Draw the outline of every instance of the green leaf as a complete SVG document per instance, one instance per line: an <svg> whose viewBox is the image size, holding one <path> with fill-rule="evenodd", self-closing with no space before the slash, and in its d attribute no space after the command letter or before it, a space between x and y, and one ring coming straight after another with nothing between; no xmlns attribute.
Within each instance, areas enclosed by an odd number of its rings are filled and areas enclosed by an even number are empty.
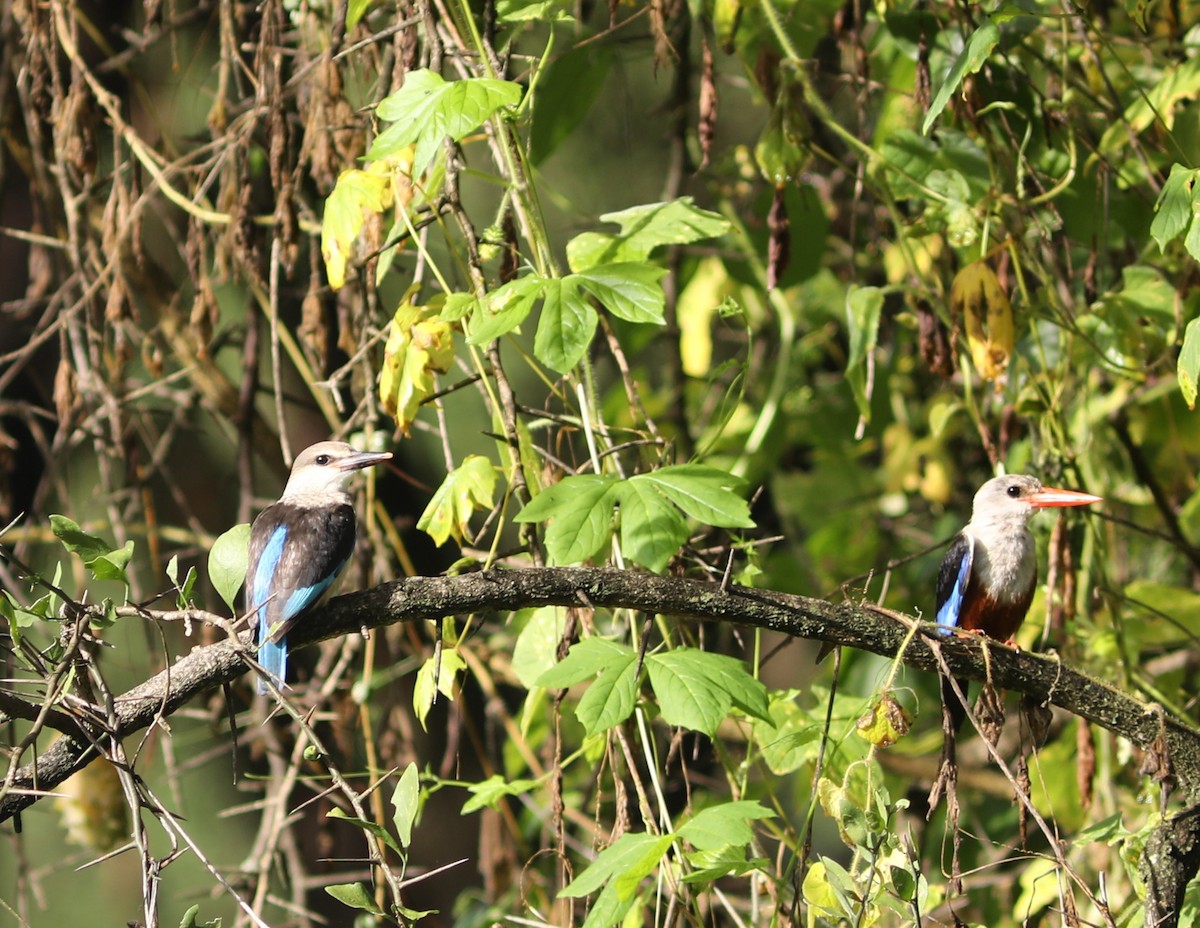
<svg viewBox="0 0 1200 928"><path fill-rule="evenodd" d="M570 0L498 0L496 7L496 17L499 22L510 23L535 22L539 23L562 22L573 22L573 17L568 13L573 7Z"/></svg>
<svg viewBox="0 0 1200 928"><path fill-rule="evenodd" d="M422 173L447 136L457 142L478 128L499 109L520 103L522 88L516 83L487 78L471 78L448 82L428 68L406 73L404 85L395 93L382 100L375 111L380 119L394 123L375 140L366 156L368 160L383 159L409 145L416 145L413 168L414 176Z"/></svg>
<svg viewBox="0 0 1200 928"><path fill-rule="evenodd" d="M329 895L350 907L367 911L378 916L383 916L383 912L378 907L362 883L356 882L352 883L338 884L326 886L325 890Z"/></svg>
<svg viewBox="0 0 1200 928"><path fill-rule="evenodd" d="M466 662L453 647L443 646L439 654L433 654L426 660L418 671L414 684L413 701L414 709L423 729L429 712L435 703L438 694L452 700L454 695L454 684L457 674L466 667Z"/></svg>
<svg viewBox="0 0 1200 928"><path fill-rule="evenodd" d="M784 776L797 770L815 756L817 742L821 734L821 726L815 722L795 704L796 692L774 693L770 698L769 708L770 722L755 720L752 727L754 742L759 746L768 769L777 776Z"/></svg>
<svg viewBox="0 0 1200 928"><path fill-rule="evenodd" d="M616 498L616 478L603 475L577 475L568 477L545 489L530 501L515 518L517 522L535 522L548 521L545 538L548 553L556 565L584 562L601 550L611 540L613 509Z"/></svg>
<svg viewBox="0 0 1200 928"><path fill-rule="evenodd" d="M754 526L747 502L729 488L741 486L743 481L720 469L698 464L685 464L665 467L655 471L630 478L631 482L640 481L651 484L690 516L705 524L729 528L748 528Z"/></svg>
<svg viewBox="0 0 1200 928"><path fill-rule="evenodd" d="M219 917L206 921L199 921L200 904L195 904L186 910L180 923L179 928L221 928L223 920Z"/></svg>
<svg viewBox="0 0 1200 928"><path fill-rule="evenodd" d="M487 807L498 809L500 800L506 797L524 794L537 787L541 781L533 779L518 779L507 782L500 774L495 774L485 780L466 787L473 796L462 807L460 814L466 815Z"/></svg>
<svg viewBox="0 0 1200 928"><path fill-rule="evenodd" d="M410 762L401 775L391 797L391 803L394 809L393 822L401 845L405 848L410 846L413 825L420 807L420 789L419 774L415 763Z"/></svg>
<svg viewBox="0 0 1200 928"><path fill-rule="evenodd" d="M555 665L557 651L566 623L563 607L547 606L533 610L517 637L512 656L512 669L524 687L530 690L540 685L537 681L542 675Z"/></svg>
<svg viewBox="0 0 1200 928"><path fill-rule="evenodd" d="M599 673L606 668L623 664L636 657L637 652L625 645L593 636L578 642L570 648L566 657L537 679L537 686L558 689L569 687Z"/></svg>
<svg viewBox="0 0 1200 928"><path fill-rule="evenodd" d="M347 7L346 22L346 29L349 31L354 29L375 0L349 0Z"/></svg>
<svg viewBox="0 0 1200 928"><path fill-rule="evenodd" d="M598 98L606 82L614 56L612 46L593 42L580 44L558 56L538 74L533 91L533 115L529 143L529 155L531 163L537 166L579 127ZM498 3L497 15L502 18ZM570 243L568 243L568 260L570 255Z"/></svg>
<svg viewBox="0 0 1200 928"><path fill-rule="evenodd" d="M679 550L688 537L688 526L678 509L649 483L635 479L621 482L618 487L620 512L621 549L626 557L654 572L660 572Z"/></svg>
<svg viewBox="0 0 1200 928"><path fill-rule="evenodd" d="M398 854L402 851L395 839L384 827L377 823L352 816L346 813L341 809L336 807L327 812L327 817L337 819L354 825L383 841L387 845Z"/></svg>
<svg viewBox="0 0 1200 928"><path fill-rule="evenodd" d="M574 272L580 273L607 264L645 261L655 248L675 244L688 244L723 235L730 230L730 223L720 215L697 207L691 197L643 205L601 215L601 221L619 224L621 231L616 234L585 232L567 243L568 264Z"/></svg>
<svg viewBox="0 0 1200 928"><path fill-rule="evenodd" d="M699 850L718 851L728 847L750 844L754 836L750 821L775 818L774 812L755 801L746 800L721 803L702 810L677 829L678 836L688 841Z"/></svg>
<svg viewBox="0 0 1200 928"><path fill-rule="evenodd" d="M568 373L585 353L593 337L598 320L596 311L580 291L577 280L572 277L545 280L543 287L544 304L535 337L534 354L540 361L559 373Z"/></svg>
<svg viewBox="0 0 1200 928"><path fill-rule="evenodd" d="M572 275L568 278L590 293L613 315L632 323L664 324L665 295L659 282L666 273L666 269L641 263L627 262L597 266L588 271Z"/></svg>
<svg viewBox="0 0 1200 928"><path fill-rule="evenodd" d="M1000 38L999 26L989 17L972 35L940 84L937 89L922 124L922 133L927 134L935 121L945 108L952 94L959 88L966 76L976 73L983 65L998 43Z"/></svg>
<svg viewBox="0 0 1200 928"><path fill-rule="evenodd" d="M1159 246L1160 252L1165 250L1167 244L1183 232L1193 220L1195 206L1200 196L1195 183L1200 172L1177 163L1172 165L1170 176L1161 191L1155 206L1155 215L1150 228L1151 235Z"/></svg>
<svg viewBox="0 0 1200 928"><path fill-rule="evenodd" d="M477 305L471 319L467 341L473 345L485 344L515 329L528 317L536 302L542 295L547 280L535 275L528 275L509 282L488 293L482 304Z"/></svg>
<svg viewBox="0 0 1200 928"><path fill-rule="evenodd" d="M703 732L711 737L735 704L749 715L764 720L770 718L766 690L762 683L752 678L737 659L692 648L679 648L663 653L646 657L647 670L665 722Z"/></svg>
<svg viewBox="0 0 1200 928"><path fill-rule="evenodd" d="M452 536L461 544L468 529L470 517L476 510L489 511L493 505L496 477L495 469L489 459L478 455L468 455L457 468L448 474L433 496L417 523L417 527L430 535L440 547Z"/></svg>
<svg viewBox="0 0 1200 928"><path fill-rule="evenodd" d="M846 310L850 341L850 349L846 375L862 420L870 421L871 380L868 359L876 345L883 302L883 292L877 287L855 287L850 290L846 299Z"/></svg>
<svg viewBox="0 0 1200 928"><path fill-rule="evenodd" d="M576 708L576 716L589 736L597 735L623 722L633 713L637 699L638 662L636 653L631 653L622 660L613 660L600 673L597 678L585 691Z"/></svg>
<svg viewBox="0 0 1200 928"><path fill-rule="evenodd" d="M218 537L209 553L208 562L209 579L214 588L233 613L236 611L234 600L245 579L248 562L248 548L251 526L247 522L234 526Z"/></svg>
<svg viewBox="0 0 1200 928"><path fill-rule="evenodd" d="M1177 367L1177 374L1181 392L1190 409L1195 408L1200 377L1200 317L1190 321L1186 327Z"/></svg>
<svg viewBox="0 0 1200 928"><path fill-rule="evenodd" d="M578 876L559 892L559 898L576 898L588 895L600 888L611 879L620 878L623 884L636 883L653 873L659 862L675 838L671 835L657 836L644 833L633 833L627 832L610 846L598 854L595 860ZM630 897L633 893L621 894Z"/></svg>
<svg viewBox="0 0 1200 928"><path fill-rule="evenodd" d="M82 530L76 522L62 515L52 514L49 519L52 531L69 553L77 554L86 565L95 559L108 553L112 546L107 542Z"/></svg>
<svg viewBox="0 0 1200 928"><path fill-rule="evenodd" d="M125 569L133 555L135 542L129 539L122 548L113 550L94 559L87 563L88 568L97 579L104 580L126 581Z"/></svg>

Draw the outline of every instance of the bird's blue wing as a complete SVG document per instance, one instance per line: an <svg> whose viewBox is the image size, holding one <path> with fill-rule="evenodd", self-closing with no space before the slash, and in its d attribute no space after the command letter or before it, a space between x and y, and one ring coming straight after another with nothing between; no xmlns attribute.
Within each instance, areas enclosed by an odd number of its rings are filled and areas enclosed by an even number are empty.
<svg viewBox="0 0 1200 928"><path fill-rule="evenodd" d="M315 605L330 588L346 564L353 550L355 531L354 513L350 506L306 507L277 503L265 510L255 521L251 532L247 609L257 611L259 635L259 663L281 682L284 678L287 660L287 633L304 613ZM265 689L264 681L260 681L260 692Z"/></svg>
<svg viewBox="0 0 1200 928"><path fill-rule="evenodd" d="M936 623L948 627L958 627L961 619L963 603L970 578L974 551L974 538L966 532L959 534L952 543L939 569L936 590Z"/></svg>

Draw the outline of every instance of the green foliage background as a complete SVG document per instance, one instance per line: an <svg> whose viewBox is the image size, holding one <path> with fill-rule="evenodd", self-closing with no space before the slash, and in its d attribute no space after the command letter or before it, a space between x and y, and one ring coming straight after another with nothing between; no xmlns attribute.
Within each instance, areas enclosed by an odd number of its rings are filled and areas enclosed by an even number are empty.
<svg viewBox="0 0 1200 928"><path fill-rule="evenodd" d="M83 712L224 632L166 620L174 599L227 614L206 566L214 539L276 496L295 451L330 434L397 451L397 467L365 485L352 584L490 566L596 563L929 612L940 547L965 521L974 489L1000 467L1105 496L1099 512L1035 524L1045 585L1019 638L1191 722L1200 614L1197 262L1200 258L1200 18L1189 3L654 2L606 7L546 0L469 3L39 4L15 0L0 19L5 52L0 90L0 501L7 650L7 771L51 740L19 707ZM1040 751L1018 737L1015 706L995 763L977 739L959 748L958 818L925 808L941 745L936 679L863 654L816 666L803 642L582 606L450 618L305 652L282 718L268 724L244 685L125 745L124 775L95 774L90 848L68 852L46 800L29 812L0 865L2 916L13 924L77 924L79 899L144 923L360 922L583 924L1141 924L1140 847L1160 815L1160 790L1129 743L1073 718L1056 718ZM137 812L136 848L79 874L70 867L128 839L127 806ZM1049 825L1029 824L1007 772ZM467 862L408 886L403 881L465 857Z"/></svg>

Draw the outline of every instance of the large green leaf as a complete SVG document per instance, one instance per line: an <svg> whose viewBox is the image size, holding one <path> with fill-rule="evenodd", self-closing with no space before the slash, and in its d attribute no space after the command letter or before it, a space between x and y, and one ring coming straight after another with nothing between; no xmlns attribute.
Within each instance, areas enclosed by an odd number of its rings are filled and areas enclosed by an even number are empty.
<svg viewBox="0 0 1200 928"><path fill-rule="evenodd" d="M1200 171L1177 163L1172 165L1170 176L1161 191L1155 206L1155 216L1149 231L1162 252L1167 244L1183 232L1193 220L1194 212L1200 195L1196 183Z"/></svg>
<svg viewBox="0 0 1200 928"><path fill-rule="evenodd" d="M1177 375L1181 392L1190 409L1195 408L1200 377L1200 318L1189 321L1186 328L1177 365Z"/></svg>
<svg viewBox="0 0 1200 928"><path fill-rule="evenodd" d="M242 523L231 528L218 537L209 552L208 565L209 580L217 592L232 611L236 611L234 600L245 578L248 560L248 547L251 527L249 523Z"/></svg>
<svg viewBox="0 0 1200 928"><path fill-rule="evenodd" d="M513 330L525 320L542 294L546 281L535 275L528 275L509 282L488 293L481 304L477 304L471 319L468 342L474 345L485 344Z"/></svg>
<svg viewBox="0 0 1200 928"><path fill-rule="evenodd" d="M545 538L548 553L555 564L579 563L598 553L611 539L616 478L600 475L577 475L566 478L542 491L515 517L518 522L535 522L548 521Z"/></svg>
<svg viewBox="0 0 1200 928"><path fill-rule="evenodd" d="M572 270L578 273L607 264L645 261L655 248L675 244L688 244L723 235L730 229L730 223L720 215L697 207L691 197L637 206L624 210L601 215L601 221L619 224L620 233L584 232L567 243L568 262Z"/></svg>
<svg viewBox="0 0 1200 928"><path fill-rule="evenodd" d="M717 851L728 847L748 844L754 837L751 821L774 818L776 813L755 801L745 800L720 803L702 810L677 829L677 834L700 850Z"/></svg>
<svg viewBox="0 0 1200 928"><path fill-rule="evenodd" d="M927 134L935 121L945 108L951 96L961 85L965 77L976 72L981 68L997 45L1000 38L999 26L989 17L969 38L962 51L951 66L935 92L922 124L922 133Z"/></svg>
<svg viewBox="0 0 1200 928"><path fill-rule="evenodd" d="M764 720L769 719L766 689L762 683L753 679L737 659L692 648L679 648L646 657L646 667L664 719L668 723L714 735L718 726L728 715L736 700L739 707Z"/></svg>
<svg viewBox="0 0 1200 928"><path fill-rule="evenodd" d="M544 299L542 311L535 337L534 352L537 359L559 373L568 373L582 357L590 344L598 322L596 311L579 289L577 280L572 277L544 280L542 291Z"/></svg>
<svg viewBox="0 0 1200 928"><path fill-rule="evenodd" d="M654 572L661 571L688 538L688 526L680 511L646 481L628 480L619 485L621 548L626 557Z"/></svg>
<svg viewBox="0 0 1200 928"><path fill-rule="evenodd" d="M380 119L394 123L375 139L366 156L368 160L384 159L409 145L415 145L413 176L422 173L447 136L457 142L478 128L491 116L503 107L516 105L521 100L522 90L517 83L487 78L471 78L447 82L437 73L427 69L407 72L402 88L381 101L376 111Z"/></svg>
<svg viewBox="0 0 1200 928"><path fill-rule="evenodd" d="M620 658L611 660L584 692L576 708L576 716L585 729L588 736L594 736L622 723L633 713L637 700L639 668L636 653L630 653Z"/></svg>
<svg viewBox="0 0 1200 928"><path fill-rule="evenodd" d="M633 477L630 481L642 481L655 487L690 516L705 524L730 528L748 528L753 526L747 502L729 488L739 486L743 482L726 472L706 465L687 464L671 466Z"/></svg>
<svg viewBox="0 0 1200 928"><path fill-rule="evenodd" d="M623 664L636 657L636 652L631 648L618 642L596 637L580 640L570 648L566 657L541 675L536 681L538 686L557 689L569 687L599 673L607 667Z"/></svg>
<svg viewBox="0 0 1200 928"><path fill-rule="evenodd" d="M674 839L672 835L657 836L644 833L626 833L598 855L596 859L578 876L559 892L559 897L576 898L588 895L599 889L611 879L619 877L636 882L650 875Z"/></svg>
<svg viewBox="0 0 1200 928"><path fill-rule="evenodd" d="M568 278L590 293L612 314L633 323L664 324L665 296L659 282L666 272L664 268L633 262L598 266Z"/></svg>

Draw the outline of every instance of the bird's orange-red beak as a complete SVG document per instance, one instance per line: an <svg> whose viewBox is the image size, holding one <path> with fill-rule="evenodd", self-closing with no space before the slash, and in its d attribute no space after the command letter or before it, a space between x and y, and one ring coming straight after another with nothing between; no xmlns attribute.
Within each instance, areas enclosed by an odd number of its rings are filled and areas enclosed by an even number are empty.
<svg viewBox="0 0 1200 928"><path fill-rule="evenodd" d="M1081 492L1050 487L1043 487L1040 491L1029 497L1028 501L1034 508L1066 507L1086 505L1102 501L1101 497Z"/></svg>

